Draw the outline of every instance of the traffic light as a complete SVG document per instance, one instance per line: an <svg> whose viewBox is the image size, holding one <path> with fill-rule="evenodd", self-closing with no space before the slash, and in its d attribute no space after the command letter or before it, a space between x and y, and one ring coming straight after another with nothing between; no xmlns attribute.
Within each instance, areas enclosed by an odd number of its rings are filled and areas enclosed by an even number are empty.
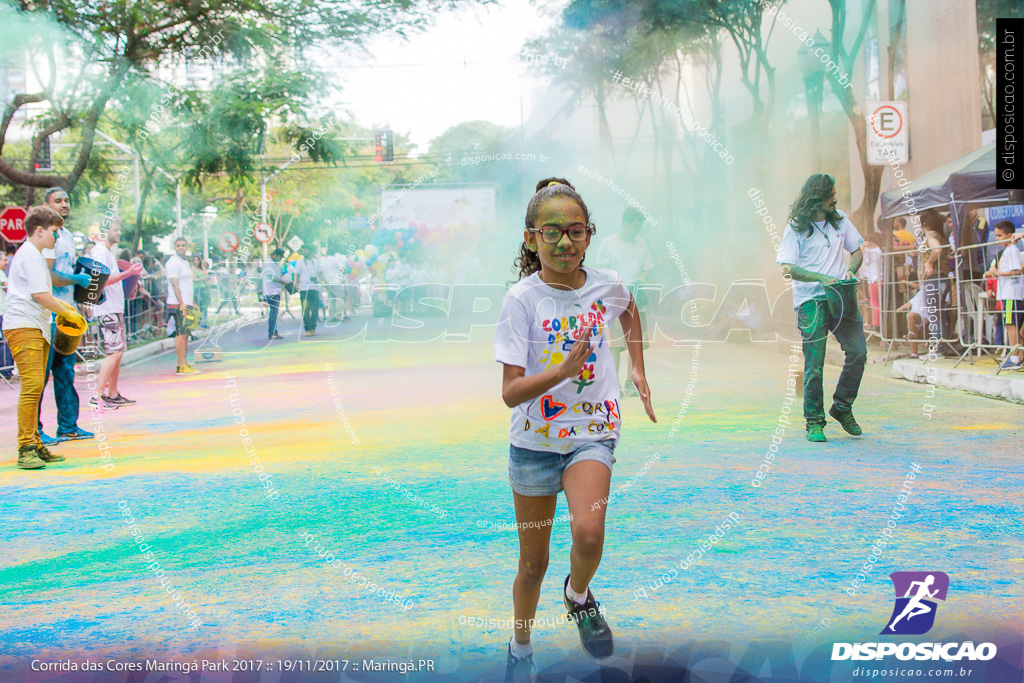
<svg viewBox="0 0 1024 683"><path fill-rule="evenodd" d="M389 162L394 161L394 155L393 132L389 130L374 131L375 151L375 160L378 162Z"/></svg>
<svg viewBox="0 0 1024 683"><path fill-rule="evenodd" d="M46 137L41 143L35 167L37 171L47 171L52 170L52 166L51 147L49 137Z"/></svg>

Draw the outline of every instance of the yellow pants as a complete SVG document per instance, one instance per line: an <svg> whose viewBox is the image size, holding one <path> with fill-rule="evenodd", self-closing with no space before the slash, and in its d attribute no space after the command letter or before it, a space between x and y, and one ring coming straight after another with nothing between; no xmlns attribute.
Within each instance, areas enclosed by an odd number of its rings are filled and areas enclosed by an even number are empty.
<svg viewBox="0 0 1024 683"><path fill-rule="evenodd" d="M17 411L18 419L18 444L19 450L26 446L42 446L38 432L39 404L44 385L46 366L50 345L38 328L19 328L4 331L4 336L15 361L20 377L20 392Z"/></svg>

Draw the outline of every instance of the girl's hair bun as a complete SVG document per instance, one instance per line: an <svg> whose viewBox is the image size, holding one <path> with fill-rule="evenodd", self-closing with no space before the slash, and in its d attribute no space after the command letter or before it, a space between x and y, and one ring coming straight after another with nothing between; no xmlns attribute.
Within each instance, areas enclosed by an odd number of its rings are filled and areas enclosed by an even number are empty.
<svg viewBox="0 0 1024 683"><path fill-rule="evenodd" d="M553 184L558 185L564 185L575 191L574 187L568 180L561 178L549 177L538 182L535 189L535 193Z"/></svg>

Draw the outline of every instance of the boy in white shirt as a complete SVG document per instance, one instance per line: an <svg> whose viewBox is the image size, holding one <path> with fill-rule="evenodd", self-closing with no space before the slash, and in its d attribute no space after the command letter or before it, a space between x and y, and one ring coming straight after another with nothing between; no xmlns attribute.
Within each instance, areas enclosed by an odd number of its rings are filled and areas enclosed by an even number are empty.
<svg viewBox="0 0 1024 683"><path fill-rule="evenodd" d="M38 431L39 406L51 340L50 311L62 316L83 329L86 322L75 308L52 295L50 271L41 251L54 248L56 231L63 225L63 220L57 212L44 205L30 209L25 220L26 240L18 250L11 263L3 327L3 332L15 360L21 379L18 407L18 467L22 469L42 469L48 463L64 461L64 457L50 452L41 442Z"/></svg>
<svg viewBox="0 0 1024 683"><path fill-rule="evenodd" d="M1024 279L1022 279L1022 263L1020 251L1011 242L1016 228L1011 221L1005 220L996 224L994 229L996 240L1005 247L998 259L995 269L986 271L983 277L997 277L997 297L1002 309L1006 343L1013 350L1010 356L1006 359L1004 367L1012 369L1021 369L1022 362L1016 349L1020 336L1020 330L1024 317Z"/></svg>
<svg viewBox="0 0 1024 683"><path fill-rule="evenodd" d="M175 318L175 328L176 374L186 376L201 373L187 364L187 350L188 332L185 325L184 316L186 308L194 306L194 288L192 270L189 263L184 257L188 250L188 241L183 237L178 237L174 243L175 254L166 261L165 269L168 280L167 297L166 301L168 312Z"/></svg>

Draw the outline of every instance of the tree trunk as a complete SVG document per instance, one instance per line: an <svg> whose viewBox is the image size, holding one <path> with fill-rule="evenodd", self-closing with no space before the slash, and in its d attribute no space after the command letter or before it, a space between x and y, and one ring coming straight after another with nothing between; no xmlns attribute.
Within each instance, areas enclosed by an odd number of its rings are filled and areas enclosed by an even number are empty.
<svg viewBox="0 0 1024 683"><path fill-rule="evenodd" d="M594 91L598 114L598 127L600 143L600 147L602 154L601 160L603 168L614 168L617 175L618 170L614 152L612 135L605 108L605 96L603 84L598 83ZM611 165L609 165L609 157L611 160Z"/></svg>

